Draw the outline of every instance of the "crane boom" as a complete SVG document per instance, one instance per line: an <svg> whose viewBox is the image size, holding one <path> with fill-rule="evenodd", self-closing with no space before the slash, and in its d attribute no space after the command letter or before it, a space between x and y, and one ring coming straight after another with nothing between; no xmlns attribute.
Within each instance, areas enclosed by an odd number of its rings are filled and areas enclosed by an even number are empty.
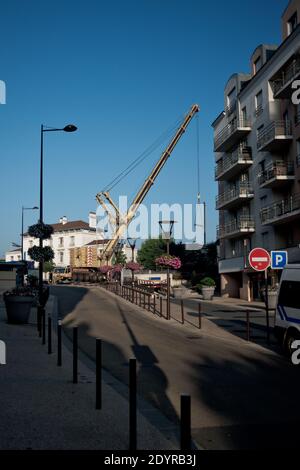
<svg viewBox="0 0 300 470"><path fill-rule="evenodd" d="M196 104L191 107L189 113L185 117L181 125L178 129L175 135L166 149L161 156L135 197L126 215L117 229L113 237L108 243L104 249L104 253L107 257L112 255L120 237L122 236L135 215L140 205L143 201L151 188L160 172L180 139L184 133L187 127L196 113L199 112L199 106Z"/></svg>

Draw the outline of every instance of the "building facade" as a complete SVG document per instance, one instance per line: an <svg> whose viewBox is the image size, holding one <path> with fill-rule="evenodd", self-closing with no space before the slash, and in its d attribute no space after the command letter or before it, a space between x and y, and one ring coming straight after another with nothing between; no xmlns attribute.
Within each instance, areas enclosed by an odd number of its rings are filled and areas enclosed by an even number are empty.
<svg viewBox="0 0 300 470"><path fill-rule="evenodd" d="M237 73L229 78L224 91L224 110L212 124L214 130L215 178L218 183L218 195L216 199L216 208L219 212L219 225L217 231L217 237L219 241L219 270L221 277L221 295L252 300L260 297L260 290L264 281L260 274L252 272L248 264L248 253L255 247L263 247L268 250L287 249L290 262L300 262L300 107L294 99L296 82L300 77L300 0L292 0L282 15L282 42L279 47L272 45L261 45L256 48L251 58L251 69L249 74ZM272 272L273 281L278 280L279 272Z"/></svg>
<svg viewBox="0 0 300 470"><path fill-rule="evenodd" d="M87 222L81 220L69 221L65 216L60 218L59 223L51 224L54 231L50 239L44 241L44 246L50 245L54 252L54 262L57 267L66 267L70 265L70 250L74 248L79 248L94 240L96 235L96 214L93 212L89 212L89 221ZM29 236L28 234L24 234L24 259L30 262L30 257L28 254L28 249L37 244L38 246L39 240Z"/></svg>

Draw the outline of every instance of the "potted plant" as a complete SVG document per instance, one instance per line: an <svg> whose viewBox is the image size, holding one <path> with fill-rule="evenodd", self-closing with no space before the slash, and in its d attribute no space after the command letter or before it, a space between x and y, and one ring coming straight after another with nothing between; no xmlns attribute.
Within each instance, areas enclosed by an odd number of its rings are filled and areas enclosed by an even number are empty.
<svg viewBox="0 0 300 470"><path fill-rule="evenodd" d="M170 255L163 255L155 259L155 261L156 265L167 268L176 269L176 270L181 268L181 261L178 257Z"/></svg>
<svg viewBox="0 0 300 470"><path fill-rule="evenodd" d="M213 295L214 295L216 285L215 280L209 277L204 277L197 286L197 289L201 291L204 300L212 300Z"/></svg>
<svg viewBox="0 0 300 470"><path fill-rule="evenodd" d="M8 323L15 324L27 324L29 319L31 308L33 305L35 299L35 295L31 287L17 287L17 288L4 292L3 297L7 314Z"/></svg>

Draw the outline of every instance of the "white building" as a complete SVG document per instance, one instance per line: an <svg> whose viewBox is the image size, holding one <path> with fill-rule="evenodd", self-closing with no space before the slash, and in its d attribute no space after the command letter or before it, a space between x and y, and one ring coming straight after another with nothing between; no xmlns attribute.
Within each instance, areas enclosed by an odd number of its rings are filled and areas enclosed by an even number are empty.
<svg viewBox="0 0 300 470"><path fill-rule="evenodd" d="M56 266L61 267L65 267L70 265L70 248L82 247L95 239L96 231L96 213L90 211L89 216L89 222L82 221L82 220L68 221L67 217L64 216L60 218L59 223L51 224L54 230L54 232L49 240L44 240L44 246L50 245L53 250L55 255L53 260ZM24 238L24 259L30 262L30 258L28 254L28 249L35 245L39 245L39 240L32 237L25 233Z"/></svg>
<svg viewBox="0 0 300 470"><path fill-rule="evenodd" d="M16 262L21 260L21 247L17 247L19 248L14 248L10 250L5 253L5 261L8 262Z"/></svg>

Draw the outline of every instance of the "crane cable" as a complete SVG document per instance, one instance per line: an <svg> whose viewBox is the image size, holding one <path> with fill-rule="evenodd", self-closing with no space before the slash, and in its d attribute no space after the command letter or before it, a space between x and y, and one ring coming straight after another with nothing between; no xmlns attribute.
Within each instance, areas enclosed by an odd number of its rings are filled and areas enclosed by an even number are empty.
<svg viewBox="0 0 300 470"><path fill-rule="evenodd" d="M106 191L110 191L112 189L118 184L130 173L158 148L169 136L173 134L174 130L177 129L182 119L181 115L172 126L167 130L159 137L143 152L129 165L110 182L102 191L102 192Z"/></svg>

